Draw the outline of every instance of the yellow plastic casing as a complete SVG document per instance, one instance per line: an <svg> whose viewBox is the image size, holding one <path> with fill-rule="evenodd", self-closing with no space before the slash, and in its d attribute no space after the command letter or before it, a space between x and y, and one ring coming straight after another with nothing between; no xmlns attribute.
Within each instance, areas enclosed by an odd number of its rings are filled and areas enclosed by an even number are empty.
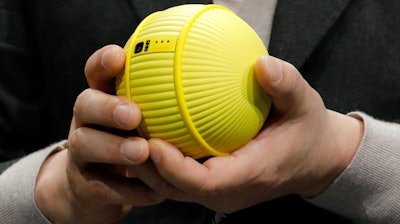
<svg viewBox="0 0 400 224"><path fill-rule="evenodd" d="M141 22L125 45L126 57L125 73L116 79L116 87L117 95L126 97L137 103L142 112L142 121L138 128L140 135L146 138L160 138L176 146L186 155L195 158L226 155L242 146L256 135L264 124L270 110L271 104L268 95L261 90L257 83L253 74L255 62L259 56L266 55L267 51L261 39L249 25L227 8L217 5L188 4L170 8L163 11L156 12L148 16Z"/></svg>

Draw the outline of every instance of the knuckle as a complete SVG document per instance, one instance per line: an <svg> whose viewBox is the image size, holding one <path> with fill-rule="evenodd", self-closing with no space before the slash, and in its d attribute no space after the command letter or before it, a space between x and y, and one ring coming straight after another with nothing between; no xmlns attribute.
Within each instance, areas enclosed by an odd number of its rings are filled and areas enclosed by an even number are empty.
<svg viewBox="0 0 400 224"><path fill-rule="evenodd" d="M160 181L160 182L156 184L156 190L159 194L164 196L166 198L176 198L178 195L178 190L172 185L167 182L163 181Z"/></svg>
<svg viewBox="0 0 400 224"><path fill-rule="evenodd" d="M80 158L80 154L78 149L81 148L81 144L83 136L84 135L81 128L78 128L70 133L68 139L69 150L71 157L75 159L76 160Z"/></svg>
<svg viewBox="0 0 400 224"><path fill-rule="evenodd" d="M287 62L284 62L286 66L284 66L285 74L286 74L291 78L287 79L289 82L287 87L287 91L290 92L295 89L298 85L298 84L302 77L298 70L297 70L295 66Z"/></svg>
<svg viewBox="0 0 400 224"><path fill-rule="evenodd" d="M99 180L91 180L88 184L88 188L90 193L96 198L103 200L109 198L111 198L110 197L112 193L111 189L103 182Z"/></svg>
<svg viewBox="0 0 400 224"><path fill-rule="evenodd" d="M211 196L216 195L220 193L222 193L222 189L215 185L215 182L213 182L209 180L205 179L203 184L199 185L199 187L195 189L194 188L194 193L200 195L207 196Z"/></svg>
<svg viewBox="0 0 400 224"><path fill-rule="evenodd" d="M82 113L81 109L83 104L85 104L86 100L91 93L91 91L90 89L86 89L80 93L77 97L75 101L75 103L73 109L73 113L76 118L79 118Z"/></svg>

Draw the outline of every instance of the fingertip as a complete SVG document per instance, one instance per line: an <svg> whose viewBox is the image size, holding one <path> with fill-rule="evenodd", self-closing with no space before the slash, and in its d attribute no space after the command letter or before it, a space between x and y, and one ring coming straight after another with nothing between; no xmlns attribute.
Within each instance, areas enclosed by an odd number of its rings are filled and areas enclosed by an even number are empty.
<svg viewBox="0 0 400 224"><path fill-rule="evenodd" d="M169 183L170 183L178 189L183 189L186 191L193 191L195 185L201 182L202 183L206 180L203 178L207 175L208 169L204 166L191 157L185 156L178 148L171 144L160 139L153 138L148 140L149 144L150 152L150 156L159 174ZM166 191L169 199L172 194L175 198L177 192ZM160 200L159 195L153 195L152 197L156 200ZM162 187L161 190L165 191L164 187Z"/></svg>
<svg viewBox="0 0 400 224"><path fill-rule="evenodd" d="M271 89L271 87L275 86L281 81L283 76L282 71L282 64L280 60L272 56L265 55L258 58L255 68L255 71L256 77L259 83L262 87L263 89L267 91Z"/></svg>
<svg viewBox="0 0 400 224"><path fill-rule="evenodd" d="M120 148L122 156L129 161L136 165L144 163L148 158L149 156L149 147L147 141L141 138L137 137L127 139L121 144Z"/></svg>
<svg viewBox="0 0 400 224"><path fill-rule="evenodd" d="M255 67L255 73L257 80L262 88L266 92L273 97L277 97L288 94L291 95L295 94L296 89L298 89L299 85L303 85L304 81L301 75L297 69L291 64L278 58L271 56L263 56L259 58Z"/></svg>
<svg viewBox="0 0 400 224"><path fill-rule="evenodd" d="M152 160L155 164L159 164L168 152L168 160L173 159L177 159L178 157L182 157L183 159L183 155L179 150L179 149L164 141L160 139L154 138L148 140L149 144L150 152L150 156Z"/></svg>
<svg viewBox="0 0 400 224"><path fill-rule="evenodd" d="M120 46L112 44L113 45L108 45L94 52L88 59L84 68L85 76L90 87L104 91L108 93L115 93L114 78L118 75L122 73L125 65L125 52Z"/></svg>
<svg viewBox="0 0 400 224"><path fill-rule="evenodd" d="M155 164L160 163L162 155L162 151L161 153L162 147L162 141L158 139L149 139L149 141L150 157Z"/></svg>
<svg viewBox="0 0 400 224"><path fill-rule="evenodd" d="M260 86L271 98L274 110L282 113L286 111L292 111L303 106L307 102L314 102L311 100L315 93L308 83L302 76L296 67L288 62L272 56L264 56L259 58L255 67L255 74Z"/></svg>
<svg viewBox="0 0 400 224"><path fill-rule="evenodd" d="M121 73L124 67L125 59L125 54L123 50L120 46L112 44L113 45L108 45L104 47L103 48L103 52L101 56L101 64L105 70L110 72L110 74Z"/></svg>
<svg viewBox="0 0 400 224"><path fill-rule="evenodd" d="M113 111L113 114L114 120L118 127L123 129L125 130L129 130L137 127L140 122L141 118L141 116L140 109L131 101L129 101L122 99L123 101L118 103L115 107Z"/></svg>

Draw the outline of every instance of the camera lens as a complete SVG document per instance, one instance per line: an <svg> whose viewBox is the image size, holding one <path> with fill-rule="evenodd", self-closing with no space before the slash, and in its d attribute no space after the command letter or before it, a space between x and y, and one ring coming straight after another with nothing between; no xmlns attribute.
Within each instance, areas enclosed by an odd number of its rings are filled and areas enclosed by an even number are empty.
<svg viewBox="0 0 400 224"><path fill-rule="evenodd" d="M140 42L136 44L134 52L135 54L139 53L143 50L144 42Z"/></svg>

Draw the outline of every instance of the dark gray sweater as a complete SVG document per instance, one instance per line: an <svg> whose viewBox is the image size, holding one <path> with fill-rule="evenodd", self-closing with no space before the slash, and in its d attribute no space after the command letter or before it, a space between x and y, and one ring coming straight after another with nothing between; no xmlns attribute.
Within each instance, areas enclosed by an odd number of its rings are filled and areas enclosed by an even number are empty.
<svg viewBox="0 0 400 224"><path fill-rule="evenodd" d="M400 26L400 3L390 0L345 0L335 1L305 0L280 0L277 5L268 49L270 54L290 62L296 66L307 80L322 96L327 107L340 112L362 111L374 117L365 116L366 130L361 148L350 166L325 193L311 202L355 220L369 220L373 223L394 223L398 222L399 201L398 194L399 160L398 124L381 122L377 120L394 121L399 119L400 87ZM139 0L114 1L108 0L65 0L61 1L49 0L24 1L20 0L0 0L0 158L6 160L21 157L66 137L69 129L73 103L76 97L87 85L84 79L83 68L86 59L97 49L109 43L123 45L138 23L149 13L177 4L194 2L206 3L210 1L172 1L156 0L143 2ZM37 170L48 152L54 147L44 150L24 158L0 176L0 222L7 219L23 223L24 219L42 218L33 204L33 185ZM313 206L300 198L289 196L255 206L228 216L226 223L258 223L254 220L277 222L293 221L311 223L345 223L343 219L325 210ZM169 203L138 211L136 221L143 219L150 223L149 214L167 215L161 211L179 210L174 208L188 208L187 204ZM192 206L194 211L204 211L200 207ZM160 220L168 224L168 217ZM30 167L29 172L23 167Z"/></svg>

